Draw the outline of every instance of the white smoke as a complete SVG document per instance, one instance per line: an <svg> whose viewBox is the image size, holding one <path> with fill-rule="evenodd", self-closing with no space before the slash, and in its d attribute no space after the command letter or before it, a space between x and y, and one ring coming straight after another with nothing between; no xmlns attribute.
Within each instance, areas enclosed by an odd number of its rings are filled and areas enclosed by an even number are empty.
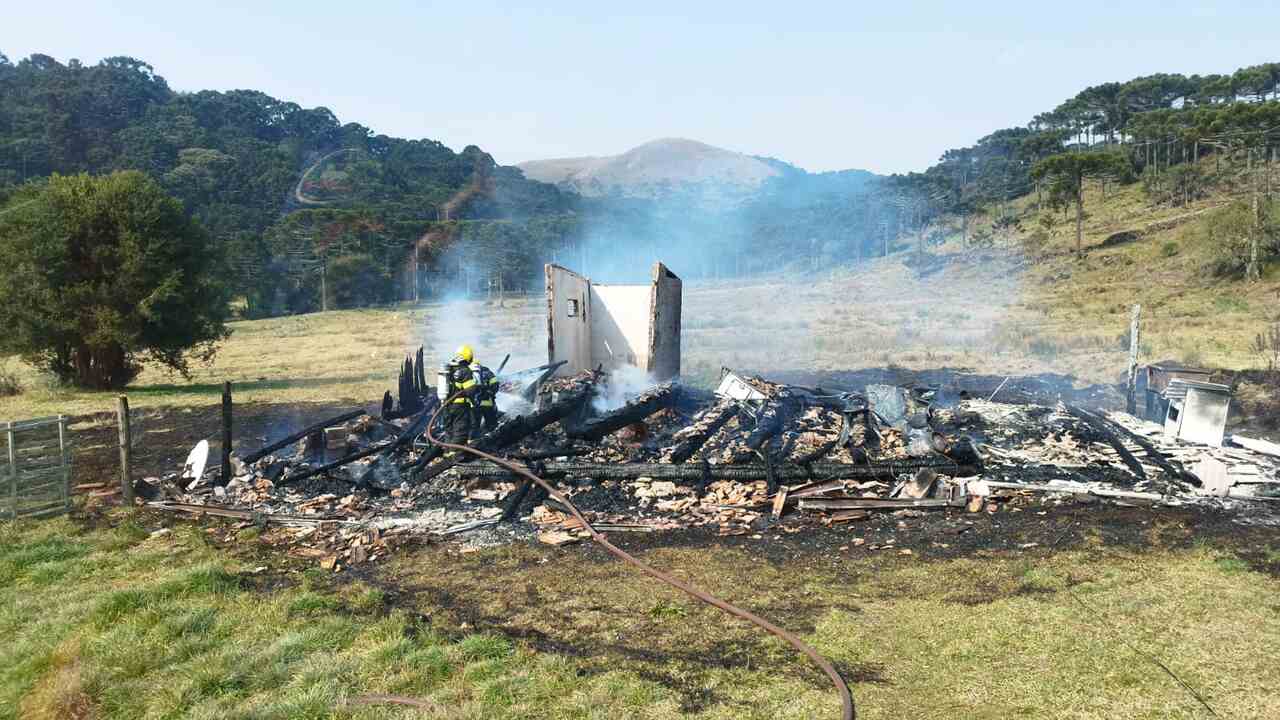
<svg viewBox="0 0 1280 720"><path fill-rule="evenodd" d="M531 414L535 409L535 405L529 402L519 395L511 393L499 392L496 397L496 403L501 412L508 416L523 415Z"/></svg>
<svg viewBox="0 0 1280 720"><path fill-rule="evenodd" d="M653 376L634 366L625 366L611 371L605 383L600 386L592 402L593 408L597 413L604 413L621 407L658 383Z"/></svg>

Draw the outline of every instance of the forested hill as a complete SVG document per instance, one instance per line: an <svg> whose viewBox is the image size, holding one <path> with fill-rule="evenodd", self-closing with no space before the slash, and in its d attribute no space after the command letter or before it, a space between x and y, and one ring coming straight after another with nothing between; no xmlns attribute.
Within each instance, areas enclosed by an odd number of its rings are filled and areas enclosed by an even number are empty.
<svg viewBox="0 0 1280 720"><path fill-rule="evenodd" d="M849 237L848 195L871 186L871 174L860 171L811 175L772 158L749 159L773 175L755 191L714 207L679 192L659 198L608 197L586 198L525 177L517 168L500 166L477 146L455 152L437 141L394 139L354 122L342 123L328 108L308 108L252 90L177 92L147 62L118 56L90 65L36 54L15 63L0 53L0 209L19 201L25 184L58 173L103 173L127 169L144 170L179 199L226 251L232 284L251 316L367 304L479 288L533 286L543 260L562 260L604 277L641 272L654 255L678 264L687 278L759 270L796 257L791 246L798 243L811 255L817 244L839 252L830 239Z"/></svg>
<svg viewBox="0 0 1280 720"><path fill-rule="evenodd" d="M0 54L0 213L21 199L25 184L58 173L143 169L180 200L226 251L232 281L249 314L272 314L375 303L465 289L536 287L542 261L561 261L604 281L634 280L657 257L689 279L837 266L911 247L917 259L955 235L966 248L1021 233L1014 199L1033 193L1037 210L1074 206L1083 221L1083 185L1141 182L1150 204L1183 206L1208 193L1250 187L1271 189L1270 170L1280 144L1280 64L1255 65L1227 75L1154 75L1091 86L1018 127L995 130L969 147L950 149L928 170L884 178L860 171L811 174L771 158L735 156L734 161L756 169L749 193L721 193L732 202L705 203L705 195L674 192L676 175L657 173L658 192L586 197L526 178L518 168L500 166L477 146L455 152L436 141L392 138L355 123L342 123L326 108L306 108L253 91L176 93L148 64L128 57L109 58L91 66L37 54L15 63ZM1280 256L1280 234L1254 222L1247 275ZM707 147L680 141L681 153L659 153L657 169L683 167L689 149ZM1254 169L1266 167L1266 183Z"/></svg>
<svg viewBox="0 0 1280 720"><path fill-rule="evenodd" d="M119 169L140 169L159 179L216 235L264 231L286 210L305 205L359 206L391 224L429 221L480 172L489 180L486 192L456 210L456 217L515 217L561 212L567 205L559 190L526 180L513 168L498 168L491 157L474 146L457 153L433 140L408 140L377 134L355 122L342 123L325 107L307 109L253 90L176 92L147 63L127 57L108 58L93 66L73 60L64 65L42 54L15 63L0 54L0 187L55 173L101 173ZM306 187L296 187L302 174L317 158L344 149L308 175Z"/></svg>

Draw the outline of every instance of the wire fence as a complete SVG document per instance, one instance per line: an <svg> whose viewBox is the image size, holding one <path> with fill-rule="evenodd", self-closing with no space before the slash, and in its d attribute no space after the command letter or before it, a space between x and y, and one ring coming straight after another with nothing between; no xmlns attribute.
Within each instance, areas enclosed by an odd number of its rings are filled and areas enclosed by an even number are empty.
<svg viewBox="0 0 1280 720"><path fill-rule="evenodd" d="M70 508L72 458L66 416L59 416L6 423L0 429L5 434L4 496L0 498L0 517L16 518L45 516L65 512Z"/></svg>

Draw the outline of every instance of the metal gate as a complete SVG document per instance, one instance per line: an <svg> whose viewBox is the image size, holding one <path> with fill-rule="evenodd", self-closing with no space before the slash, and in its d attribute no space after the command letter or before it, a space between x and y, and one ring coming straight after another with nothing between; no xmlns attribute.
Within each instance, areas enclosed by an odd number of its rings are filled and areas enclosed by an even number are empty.
<svg viewBox="0 0 1280 720"><path fill-rule="evenodd" d="M65 512L70 508L71 458L66 416L0 423L0 431L5 437L4 455L0 475L0 518L13 518L49 515Z"/></svg>

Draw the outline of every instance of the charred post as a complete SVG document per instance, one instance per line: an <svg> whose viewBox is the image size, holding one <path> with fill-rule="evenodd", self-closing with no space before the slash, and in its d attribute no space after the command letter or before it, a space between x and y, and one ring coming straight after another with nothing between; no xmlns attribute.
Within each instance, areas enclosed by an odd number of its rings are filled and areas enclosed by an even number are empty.
<svg viewBox="0 0 1280 720"><path fill-rule="evenodd" d="M577 427L572 428L568 433L569 437L595 442L631 424L642 421L651 415L674 404L678 396L675 385L671 383L665 383L643 393L635 399L622 407L598 417L589 419Z"/></svg>

